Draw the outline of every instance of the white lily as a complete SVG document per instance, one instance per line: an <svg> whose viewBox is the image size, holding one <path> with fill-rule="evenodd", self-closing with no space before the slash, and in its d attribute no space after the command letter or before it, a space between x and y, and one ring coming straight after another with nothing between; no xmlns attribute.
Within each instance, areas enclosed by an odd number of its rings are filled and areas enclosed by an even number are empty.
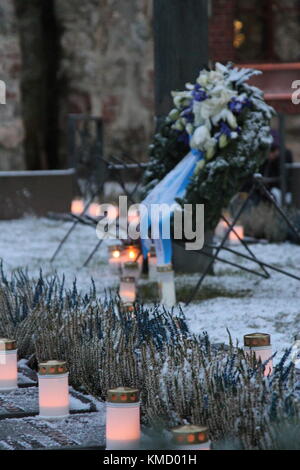
<svg viewBox="0 0 300 470"><path fill-rule="evenodd" d="M211 139L211 136L209 131L205 125L198 127L195 131L192 137L191 142L190 144L192 148L195 148L201 150L204 148L204 145L207 140Z"/></svg>

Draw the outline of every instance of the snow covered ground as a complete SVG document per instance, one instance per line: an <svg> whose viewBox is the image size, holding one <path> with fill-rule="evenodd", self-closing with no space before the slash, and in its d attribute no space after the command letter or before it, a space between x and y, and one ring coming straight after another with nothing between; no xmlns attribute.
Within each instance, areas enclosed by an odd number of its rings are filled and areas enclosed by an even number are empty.
<svg viewBox="0 0 300 470"><path fill-rule="evenodd" d="M206 330L214 342L228 342L226 328L230 329L233 339L241 342L244 334L257 331L271 333L274 350L281 352L286 348L292 346L294 335L300 331L300 282L271 271L271 278L267 280L218 262L215 268L216 275L207 278L204 285L215 292L214 297L200 302L195 302L184 308L191 330L196 333ZM70 224L66 222L33 218L10 221L0 221L0 256L4 261L4 267L7 272L11 272L18 268L27 268L32 276L36 277L41 267L45 275L50 275L57 271L59 275L65 274L68 285L71 285L76 276L78 285L83 292L89 289L91 276L100 294L106 288L117 288L118 279L110 274L106 261L106 241L86 269L81 267L98 240L94 228L78 225L52 265L49 261L59 242L68 230ZM256 256L266 262L290 271L300 276L300 247L287 243L282 244L259 244L250 246ZM177 276L176 281L177 285L194 285L199 277L195 276ZM222 256L232 261L237 261L236 255L222 253ZM256 268L250 261L238 259L247 267Z"/></svg>

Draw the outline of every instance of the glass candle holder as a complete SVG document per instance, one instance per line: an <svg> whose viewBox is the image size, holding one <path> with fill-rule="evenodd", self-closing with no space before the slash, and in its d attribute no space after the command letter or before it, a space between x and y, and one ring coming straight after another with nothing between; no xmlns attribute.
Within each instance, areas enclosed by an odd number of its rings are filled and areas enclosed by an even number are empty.
<svg viewBox="0 0 300 470"><path fill-rule="evenodd" d="M174 277L174 273L172 265L162 265L157 267L158 278L159 282L160 300L162 304L169 308L175 306L176 302L176 294Z"/></svg>
<svg viewBox="0 0 300 470"><path fill-rule="evenodd" d="M126 302L134 303L136 299L136 285L135 278L133 277L122 277L121 279L119 291L119 295L123 303L128 303Z"/></svg>
<svg viewBox="0 0 300 470"><path fill-rule="evenodd" d="M233 227L235 231L236 232L231 231L229 235L229 239L231 243L238 244L236 243L241 243L240 239L244 240L244 228L245 227L236 225L236 226Z"/></svg>
<svg viewBox="0 0 300 470"><path fill-rule="evenodd" d="M133 262L135 261L131 262L127 262L123 264L123 268L122 273L124 277L133 277L136 281L139 279L140 275L140 266L138 262Z"/></svg>
<svg viewBox="0 0 300 470"><path fill-rule="evenodd" d="M69 416L69 394L68 373L65 362L61 361L48 361L39 364L38 382L39 384L39 416L42 418L63 418Z"/></svg>
<svg viewBox="0 0 300 470"><path fill-rule="evenodd" d="M261 333L255 333L249 334L244 336L244 350L247 355L255 354L256 359L261 361L263 363L268 361L265 367L264 371L264 375L267 376L272 373L273 368L272 353L271 338L269 334Z"/></svg>
<svg viewBox="0 0 300 470"><path fill-rule="evenodd" d="M139 448L140 440L140 411L139 392L137 389L118 387L119 388L109 390L106 406L106 450L135 450Z"/></svg>
<svg viewBox="0 0 300 470"><path fill-rule="evenodd" d="M18 375L17 366L17 353L16 344L15 340L4 338L0 338L0 391L9 391L17 389L17 379Z"/></svg>
<svg viewBox="0 0 300 470"><path fill-rule="evenodd" d="M208 435L208 429L207 427L191 425L185 425L172 430L172 442L176 449L181 450L210 450L210 443Z"/></svg>
<svg viewBox="0 0 300 470"><path fill-rule="evenodd" d="M119 274L121 270L122 262L122 247L117 245L115 246L111 246L108 248L109 252L109 264L110 270L112 274Z"/></svg>
<svg viewBox="0 0 300 470"><path fill-rule="evenodd" d="M148 274L149 280L151 280L153 281L157 279L157 259L155 247L151 247L151 248L148 254Z"/></svg>

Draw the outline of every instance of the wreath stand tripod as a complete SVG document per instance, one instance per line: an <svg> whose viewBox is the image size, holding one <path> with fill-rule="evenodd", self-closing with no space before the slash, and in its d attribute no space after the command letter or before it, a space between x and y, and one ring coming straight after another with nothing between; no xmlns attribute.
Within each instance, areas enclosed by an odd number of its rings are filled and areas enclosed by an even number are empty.
<svg viewBox="0 0 300 470"><path fill-rule="evenodd" d="M195 253L200 253L211 258L211 260L208 264L191 293L186 303L187 306L192 302L213 264L217 260L229 264L256 275L265 278L270 278L270 274L268 273L267 269L275 271L292 278L300 281L300 278L294 274L266 263L256 257L245 240L241 239L238 233L234 230L235 225L240 217L244 212L252 196L257 190L266 197L267 200L269 201L296 236L300 244L300 234L288 217L278 204L270 192L265 186L263 176L260 174L254 174L253 179L252 186L245 200L235 216L232 222L229 222L223 215L223 219L229 227L226 233L219 244L205 244L202 250L195 251ZM232 253L240 257L251 261L259 266L262 272L252 270L241 265L220 258L219 255L222 250ZM238 238L242 245L246 248L248 255L242 253L227 246L226 245L231 231ZM207 248L212 248L215 250L213 254L206 252Z"/></svg>

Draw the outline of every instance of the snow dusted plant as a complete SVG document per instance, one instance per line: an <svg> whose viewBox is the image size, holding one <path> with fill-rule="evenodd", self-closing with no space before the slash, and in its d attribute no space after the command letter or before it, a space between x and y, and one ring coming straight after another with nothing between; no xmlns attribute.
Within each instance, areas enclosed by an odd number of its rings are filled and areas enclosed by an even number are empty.
<svg viewBox="0 0 300 470"><path fill-rule="evenodd" d="M223 208L227 206L234 194L241 190L248 178L260 169L272 140L270 124L274 111L264 100L262 91L246 83L251 76L261 74L257 70L233 67L233 64L223 65L218 62L213 70L202 70L194 84L188 83L185 90L172 92L174 106L155 137L150 149L150 164L144 178L145 192L150 191L157 182L165 176L190 150L202 152L204 157L199 162L187 190L183 203L191 204L205 204L206 218L206 227L211 230L216 226Z"/></svg>

